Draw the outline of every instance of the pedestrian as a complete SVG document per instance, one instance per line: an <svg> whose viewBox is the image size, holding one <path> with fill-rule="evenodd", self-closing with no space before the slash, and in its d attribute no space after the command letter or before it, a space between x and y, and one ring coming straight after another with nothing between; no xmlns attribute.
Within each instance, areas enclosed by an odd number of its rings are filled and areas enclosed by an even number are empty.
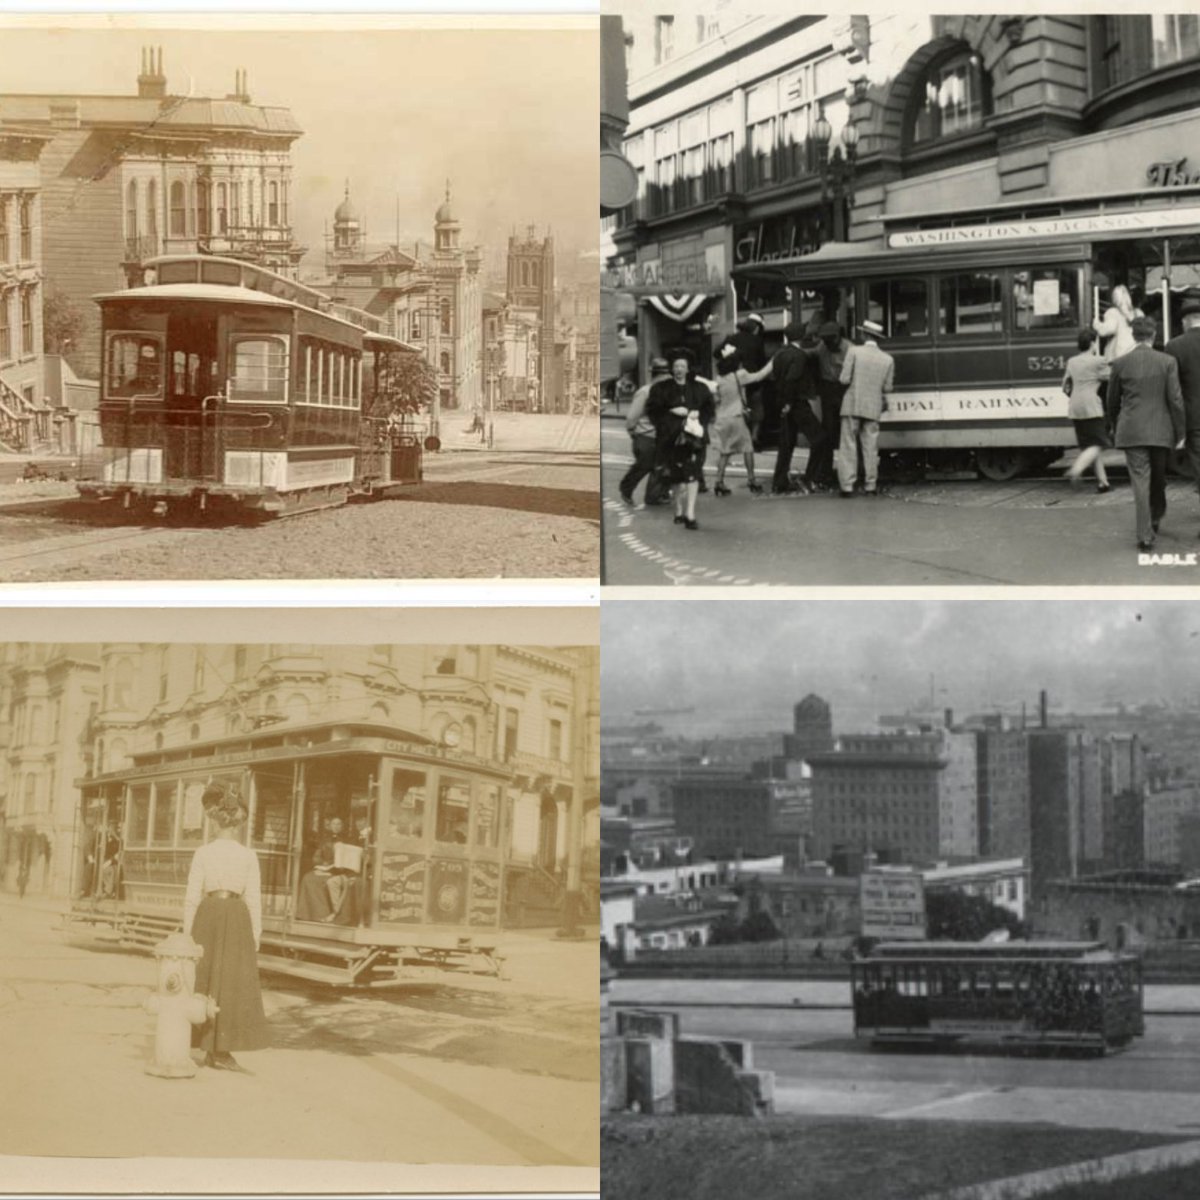
<svg viewBox="0 0 1200 1200"><path fill-rule="evenodd" d="M742 368L751 373L760 371L768 361L765 342L765 323L761 315L752 311L738 324L734 340ZM763 385L752 385L746 389L749 414L746 419L753 443L754 450L760 448L759 437L765 413L764 389Z"/></svg>
<svg viewBox="0 0 1200 1200"><path fill-rule="evenodd" d="M1088 467L1094 463L1098 493L1107 493L1110 488L1103 461L1103 452L1112 445L1107 430L1101 388L1109 378L1111 371L1109 363L1096 352L1097 335L1093 328L1080 331L1077 341L1079 353L1068 359L1062 385L1064 393L1069 397L1068 415L1073 423L1080 452L1066 475L1072 485L1077 484Z"/></svg>
<svg viewBox="0 0 1200 1200"><path fill-rule="evenodd" d="M772 369L771 361L754 372L743 367L736 340L729 339L717 350L716 413L710 432L711 444L718 457L717 476L713 491L719 499L731 494L724 481L728 462L737 452L743 455L750 493L759 494L763 491L755 476L754 445L749 423L748 388L771 375Z"/></svg>
<svg viewBox="0 0 1200 1200"><path fill-rule="evenodd" d="M885 332L880 324L870 319L861 322L862 344L848 349L840 378L847 387L841 408L841 434L838 452L837 471L842 498L853 498L858 466L858 450L861 444L864 493L869 496L877 495L878 455L878 432L881 416L887 409L887 395L894 389L894 359L879 347L877 340Z"/></svg>
<svg viewBox="0 0 1200 1200"><path fill-rule="evenodd" d="M205 1050L207 1067L249 1073L233 1057L231 1051L263 1049L269 1041L258 976L257 951L261 941L262 917L260 873L257 855L237 840L239 829L248 815L241 797L219 785L209 785L201 799L213 838L194 852L186 885L183 927L205 951L197 966L195 992L211 997L217 1006L216 1016L194 1030L193 1043Z"/></svg>
<svg viewBox="0 0 1200 1200"><path fill-rule="evenodd" d="M634 462L619 484L619 492L623 501L632 507L635 503L633 492L643 478L647 479L643 503L648 507L664 504L666 499L661 481L654 471L656 452L656 430L645 410L650 391L654 383L670 376L670 366L665 358L653 358L650 364L650 380L634 392L625 423L631 439Z"/></svg>
<svg viewBox="0 0 1200 1200"><path fill-rule="evenodd" d="M1116 285L1112 290L1112 300L1102 319L1098 317L1093 320L1093 327L1098 335L1108 339L1104 347L1104 359L1109 362L1130 352L1135 347L1135 339L1132 329L1132 322L1145 314L1134 305L1128 288L1123 285Z"/></svg>
<svg viewBox="0 0 1200 1200"><path fill-rule="evenodd" d="M1200 487L1200 297L1190 297L1184 301L1180 311L1184 332L1169 341L1163 350L1177 361L1185 411L1186 449L1194 477Z"/></svg>
<svg viewBox="0 0 1200 1200"><path fill-rule="evenodd" d="M669 358L671 374L651 387L646 410L656 429L656 470L671 487L676 522L691 531L699 528L696 518L696 503L708 440L708 430L715 414L715 403L709 387L694 376L692 354L686 350L673 351Z"/></svg>
<svg viewBox="0 0 1200 1200"><path fill-rule="evenodd" d="M833 488L837 482L834 470L834 449L840 438L841 407L846 386L841 380L841 375L851 344L836 321L827 321L818 327L819 342L816 347L818 393L820 398L821 424L825 437L819 449L812 451L818 460L813 466L813 474L820 488Z"/></svg>
<svg viewBox="0 0 1200 1200"><path fill-rule="evenodd" d="M814 491L817 481L816 469L819 464L819 452L824 436L821 425L813 409L812 402L817 393L815 356L801 347L800 343L805 335L804 326L798 322L790 322L783 331L784 344L771 361L772 375L776 382L780 401L780 431L772 489L774 495L802 493ZM811 448L803 480L791 478L790 469L797 436L803 433Z"/></svg>
<svg viewBox="0 0 1200 1200"><path fill-rule="evenodd" d="M1183 447L1186 425L1177 359L1151 348L1158 328L1152 318L1136 317L1131 326L1136 348L1112 362L1107 401L1110 422L1116 429L1116 446L1124 450L1134 493L1138 549L1150 551L1167 508L1165 483L1168 458L1172 447Z"/></svg>

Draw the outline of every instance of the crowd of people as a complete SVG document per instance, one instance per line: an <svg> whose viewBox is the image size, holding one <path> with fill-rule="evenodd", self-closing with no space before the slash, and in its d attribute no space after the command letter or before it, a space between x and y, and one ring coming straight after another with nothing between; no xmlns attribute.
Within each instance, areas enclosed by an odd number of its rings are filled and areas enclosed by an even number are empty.
<svg viewBox="0 0 1200 1200"><path fill-rule="evenodd" d="M757 497L766 491L755 470L755 450L760 448L767 414L761 386L769 380L773 384L779 427L776 460L770 491L774 495L801 494L837 489L843 497L878 494L878 425L894 382L894 360L878 344L884 329L870 319L860 323L858 344L852 344L836 322L824 322L813 328L794 321L783 329L783 346L770 358L764 353L762 317L752 313L715 351L715 380L697 374L695 355L684 347L650 362L650 380L635 392L626 419L634 461L618 487L625 504L636 505L635 490L645 478L644 505L672 505L675 522L692 531L699 528L696 510L698 495L707 490L703 471L710 451L717 458L713 495L720 501L733 495L725 480L730 461L740 455L745 465L748 492ZM810 447L804 475L792 474L792 457L801 435Z"/></svg>

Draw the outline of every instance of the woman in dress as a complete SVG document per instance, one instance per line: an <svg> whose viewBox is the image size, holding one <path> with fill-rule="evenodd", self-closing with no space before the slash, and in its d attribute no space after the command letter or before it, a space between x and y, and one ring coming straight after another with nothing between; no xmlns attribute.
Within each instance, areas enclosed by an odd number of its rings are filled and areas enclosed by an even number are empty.
<svg viewBox="0 0 1200 1200"><path fill-rule="evenodd" d="M262 1049L270 1040L259 985L257 951L261 939L262 917L260 872L257 855L238 841L238 832L248 815L241 798L218 786L209 786L201 799L213 832L213 840L198 848L191 862L184 902L184 928L205 951L197 966L195 992L212 997L219 1009L214 1019L196 1028L192 1042L206 1051L206 1066L247 1073L230 1051Z"/></svg>
<svg viewBox="0 0 1200 1200"><path fill-rule="evenodd" d="M715 404L709 387L692 374L692 359L689 352L677 351L671 355L671 376L654 384L648 398L645 411L656 430L656 470L670 485L675 514L674 521L689 530L699 529L695 514L702 470L709 437L708 432L715 413Z"/></svg>
<svg viewBox="0 0 1200 1200"><path fill-rule="evenodd" d="M746 420L750 412L745 389L771 375L772 364L770 360L760 371L750 371L743 367L737 343L730 338L717 351L716 413L710 432L712 446L719 456L714 493L718 498L732 494L724 482L727 465L734 454L743 453L750 491L758 495L763 489L755 477L753 438Z"/></svg>
<svg viewBox="0 0 1200 1200"><path fill-rule="evenodd" d="M1098 335L1108 339L1104 349L1104 358L1108 363L1132 350L1136 344L1131 326L1134 319L1143 315L1142 311L1134 306L1130 293L1124 285L1116 285L1112 290L1112 301L1103 318L1096 317L1093 321L1093 328Z"/></svg>
<svg viewBox="0 0 1200 1200"><path fill-rule="evenodd" d="M1094 462L1098 493L1107 493L1110 489L1102 457L1103 451L1111 446L1106 426L1103 400L1100 389L1111 373L1110 364L1094 350L1097 336L1093 328L1080 331L1077 344L1080 352L1068 359L1062 387L1069 398L1068 415L1075 427L1077 442L1081 451L1067 473L1067 478L1073 486Z"/></svg>

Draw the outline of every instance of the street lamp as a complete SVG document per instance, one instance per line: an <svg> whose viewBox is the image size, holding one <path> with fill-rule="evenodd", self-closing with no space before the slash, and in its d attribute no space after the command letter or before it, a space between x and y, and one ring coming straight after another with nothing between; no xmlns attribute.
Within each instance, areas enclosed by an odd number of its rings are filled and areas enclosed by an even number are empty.
<svg viewBox="0 0 1200 1200"><path fill-rule="evenodd" d="M818 167L821 184L821 198L823 204L833 198L834 240L844 240L847 209L854 205L854 181L859 133L856 123L848 120L841 133L840 144L830 152L833 131L821 105L811 133L818 149Z"/></svg>

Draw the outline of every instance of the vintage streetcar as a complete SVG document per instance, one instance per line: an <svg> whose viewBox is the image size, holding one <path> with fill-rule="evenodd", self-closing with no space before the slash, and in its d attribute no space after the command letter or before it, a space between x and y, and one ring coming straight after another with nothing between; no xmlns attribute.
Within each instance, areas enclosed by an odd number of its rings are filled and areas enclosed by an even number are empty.
<svg viewBox="0 0 1200 1200"><path fill-rule="evenodd" d="M440 742L390 726L360 720L264 727L220 739L133 754L133 766L81 781L80 831L85 867L66 927L144 950L180 927L185 885L193 852L208 836L200 796L211 782L235 790L249 805L241 839L258 853L262 877L263 933L259 965L266 971L339 986L382 987L459 972L500 974L502 961L496 950L502 919L511 818L506 797L514 782L510 765L458 751L450 734ZM329 911L310 905L314 868L333 849Z"/></svg>
<svg viewBox="0 0 1200 1200"><path fill-rule="evenodd" d="M1015 941L1006 943L906 942L878 944L866 957L852 963L854 1034L875 1043L1088 1049L1102 1055L1144 1033L1142 968L1139 956L1114 952L1095 942Z"/></svg>
<svg viewBox="0 0 1200 1200"><path fill-rule="evenodd" d="M940 213L889 219L883 237L859 242L830 242L811 252L737 267L737 274L777 295L786 286L791 297L789 317L813 329L832 320L850 332L866 318L883 326L882 347L895 358L895 390L880 424L879 443L886 468L901 476L930 469L973 470L991 480L1006 480L1054 461L1076 443L1062 384L1067 360L1078 351L1077 334L1106 312L1114 285L1126 281L1136 289L1142 309L1158 323L1160 343L1180 332L1182 302L1200 287L1200 209L1116 211L1079 219L1014 204L983 212ZM1176 454L1172 466L1183 474L1189 470L1185 455Z"/></svg>
<svg viewBox="0 0 1200 1200"><path fill-rule="evenodd" d="M161 512L174 503L219 506L270 516L340 505L352 498L381 495L422 480L422 449L438 449L437 437L426 436L415 417L369 416L372 401L385 391L397 357L418 351L385 333L380 320L270 271L232 259L201 255L153 258L147 265L145 284L99 297L102 349L99 413L102 447L100 478L79 484L82 495L152 505Z"/></svg>

